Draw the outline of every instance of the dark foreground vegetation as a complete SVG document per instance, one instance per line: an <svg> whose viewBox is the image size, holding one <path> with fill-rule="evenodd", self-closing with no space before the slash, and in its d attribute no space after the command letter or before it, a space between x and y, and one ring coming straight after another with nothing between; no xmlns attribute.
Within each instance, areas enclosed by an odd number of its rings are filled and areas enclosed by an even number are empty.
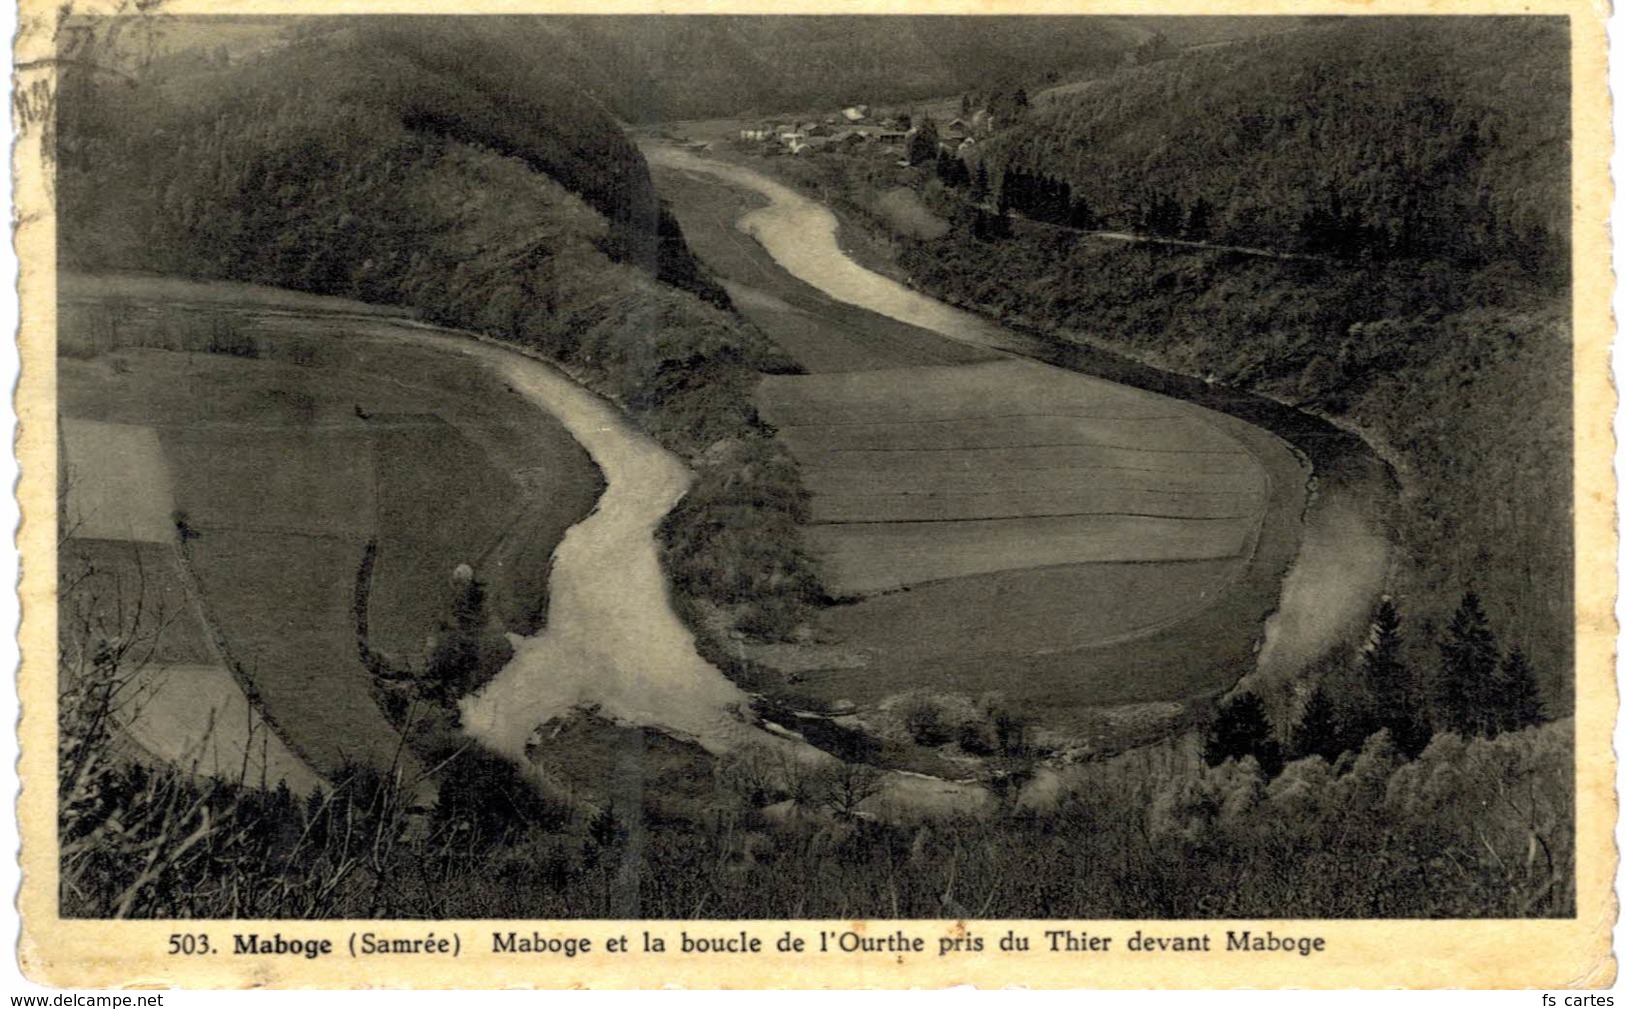
<svg viewBox="0 0 1625 1009"><path fill-rule="evenodd" d="M1508 917L1573 915L1572 723L1565 720L1484 740L1443 733L1408 761L1385 730L1334 762L1311 755L1268 777L1253 756L1209 767L1175 745L1063 770L1027 801L1003 800L990 815L921 821L854 815L851 798L870 794L861 774L816 781L786 777L750 753L720 764L708 775L699 761L675 778L692 789L642 789L624 804L573 805L515 784L510 768L468 773L444 785L432 811L413 808L410 782L386 770L354 768L334 777L333 788L302 798L120 760L109 732L122 681L116 661L101 661L63 695L60 760L61 909L69 917L231 918L235 917L776 918Z"/></svg>
<svg viewBox="0 0 1625 1009"><path fill-rule="evenodd" d="M1239 690L1222 701L1206 731L1202 754L1209 767L1234 759L1253 758L1267 776L1279 774L1284 760L1318 756L1335 763L1343 754L1359 751L1366 741L1380 733L1406 758L1423 754L1436 736L1448 733L1467 738L1493 738L1541 723L1544 718L1539 686L1528 660L1516 646L1502 653L1476 594L1469 591L1462 599L1431 661L1416 661L1407 650L1399 612L1388 599L1377 606L1365 645L1356 654L1326 657L1303 676L1307 691L1288 732L1279 731L1271 722L1265 699L1249 690Z"/></svg>

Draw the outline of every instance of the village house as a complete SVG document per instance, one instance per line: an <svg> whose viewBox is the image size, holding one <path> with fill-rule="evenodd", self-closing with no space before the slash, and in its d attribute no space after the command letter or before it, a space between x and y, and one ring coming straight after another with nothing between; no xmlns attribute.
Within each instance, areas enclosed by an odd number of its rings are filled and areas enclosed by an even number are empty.
<svg viewBox="0 0 1625 1009"><path fill-rule="evenodd" d="M866 105L855 105L842 110L841 115L849 122L855 123L861 122L867 119L869 112L869 107Z"/></svg>

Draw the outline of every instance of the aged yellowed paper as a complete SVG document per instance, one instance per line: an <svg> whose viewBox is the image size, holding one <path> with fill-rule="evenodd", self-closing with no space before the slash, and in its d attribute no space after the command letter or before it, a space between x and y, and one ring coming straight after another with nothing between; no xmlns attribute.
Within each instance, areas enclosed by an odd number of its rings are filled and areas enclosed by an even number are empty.
<svg viewBox="0 0 1625 1009"><path fill-rule="evenodd" d="M162 3L21 7L14 170L20 287L22 969L36 981L84 987L1599 987L1615 981L1615 500L1605 12L1579 2L666 4Z"/></svg>

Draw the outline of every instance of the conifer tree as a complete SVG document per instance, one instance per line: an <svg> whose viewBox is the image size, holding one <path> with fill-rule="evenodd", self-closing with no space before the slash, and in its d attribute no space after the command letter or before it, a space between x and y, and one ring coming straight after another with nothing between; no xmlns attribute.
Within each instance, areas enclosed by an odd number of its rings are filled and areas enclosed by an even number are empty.
<svg viewBox="0 0 1625 1009"><path fill-rule="evenodd" d="M985 162L979 162L973 174L970 195L971 201L979 203L987 199L990 189L991 183L988 170Z"/></svg>
<svg viewBox="0 0 1625 1009"><path fill-rule="evenodd" d="M909 138L907 151L910 164L921 165L929 164L938 152L938 132L933 121L923 116Z"/></svg>
<svg viewBox="0 0 1625 1009"><path fill-rule="evenodd" d="M1335 761L1345 748L1335 706L1330 693L1324 683L1316 683L1306 700L1304 709L1291 735L1291 755L1294 760L1318 755L1330 762Z"/></svg>
<svg viewBox="0 0 1625 1009"><path fill-rule="evenodd" d="M1495 704L1494 721L1490 728L1490 735L1518 730L1541 721L1541 702L1539 688L1534 673L1521 649L1513 647L1498 668L1495 686Z"/></svg>
<svg viewBox="0 0 1625 1009"><path fill-rule="evenodd" d="M1470 589L1464 595L1451 621L1441 646L1441 662L1433 706L1435 728L1455 732L1465 736L1486 735L1495 718L1499 653L1478 595Z"/></svg>
<svg viewBox="0 0 1625 1009"><path fill-rule="evenodd" d="M1425 747L1431 735L1421 715L1421 699L1412 671L1403 659L1403 644L1399 613L1391 600L1383 599L1373 617L1370 640L1364 658L1366 716L1360 728L1360 740L1384 728L1388 729L1396 747L1409 756L1415 756Z"/></svg>
<svg viewBox="0 0 1625 1009"><path fill-rule="evenodd" d="M1071 227L1083 230L1089 230L1095 228L1097 224L1094 213L1087 200L1080 195L1071 204L1068 222Z"/></svg>
<svg viewBox="0 0 1625 1009"><path fill-rule="evenodd" d="M1195 241L1205 240L1210 237L1214 207L1206 198L1198 198L1187 210L1183 233L1186 238Z"/></svg>
<svg viewBox="0 0 1625 1009"><path fill-rule="evenodd" d="M1216 717L1208 728L1203 745L1203 760L1210 766L1217 766L1228 759L1239 759L1252 754L1269 777L1279 772L1281 765L1281 752L1262 700L1253 692L1244 692L1221 702Z"/></svg>

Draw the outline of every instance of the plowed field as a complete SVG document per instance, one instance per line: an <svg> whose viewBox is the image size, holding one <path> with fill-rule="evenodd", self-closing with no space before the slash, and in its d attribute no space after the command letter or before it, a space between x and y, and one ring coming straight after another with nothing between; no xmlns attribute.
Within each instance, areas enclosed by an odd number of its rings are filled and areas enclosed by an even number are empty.
<svg viewBox="0 0 1625 1009"><path fill-rule="evenodd" d="M936 580L1008 570L1086 563L1208 561L1244 558L1250 551L1268 491L1264 471L1244 446L1189 407L1022 360L973 365L855 372L836 375L768 377L758 392L762 411L800 462L814 498L809 539L827 561L837 593L863 595Z"/></svg>

